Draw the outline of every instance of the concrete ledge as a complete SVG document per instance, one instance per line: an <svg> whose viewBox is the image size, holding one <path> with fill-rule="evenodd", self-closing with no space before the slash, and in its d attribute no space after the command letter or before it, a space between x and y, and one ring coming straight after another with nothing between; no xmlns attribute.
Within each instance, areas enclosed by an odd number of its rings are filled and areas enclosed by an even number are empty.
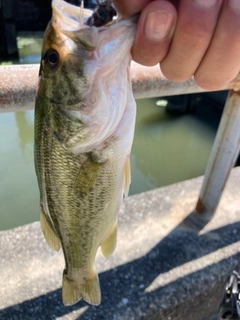
<svg viewBox="0 0 240 320"><path fill-rule="evenodd" d="M98 307L92 307L81 301L73 307L63 307L61 300L61 280L64 264L61 252L54 252L47 245L41 233L38 222L8 231L0 232L0 265L1 275L0 298L0 319L49 320L53 319L110 320L138 320L142 319L191 320L215 319L226 278L234 269L239 270L240 262L240 168L233 170L214 219L198 233L189 228L188 217L195 206L203 178L198 178L130 197L125 201L120 213L118 243L117 249L113 257L106 261L99 252L96 264L99 274L102 293L102 304Z"/></svg>

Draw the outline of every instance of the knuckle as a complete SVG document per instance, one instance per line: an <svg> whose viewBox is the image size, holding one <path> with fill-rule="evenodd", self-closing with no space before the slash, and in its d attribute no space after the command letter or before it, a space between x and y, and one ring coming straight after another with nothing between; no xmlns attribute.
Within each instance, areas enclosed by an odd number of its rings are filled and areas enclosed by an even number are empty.
<svg viewBox="0 0 240 320"><path fill-rule="evenodd" d="M187 74L186 72L181 69L182 70L180 70L176 68L175 67L174 71L172 67L164 67L162 64L161 66L161 70L164 76L169 80L175 82L183 82L189 79L192 75Z"/></svg>
<svg viewBox="0 0 240 320"><path fill-rule="evenodd" d="M191 41L196 44L201 41L205 42L211 37L213 32L209 27L209 26L203 23L201 24L186 23L182 25L181 25L180 29L181 37L187 40L187 41Z"/></svg>
<svg viewBox="0 0 240 320"><path fill-rule="evenodd" d="M225 86L227 82L223 81L223 79L219 79L219 78L213 75L209 76L203 75L204 76L196 74L194 77L194 79L197 85L203 89L210 91L213 91L221 89Z"/></svg>

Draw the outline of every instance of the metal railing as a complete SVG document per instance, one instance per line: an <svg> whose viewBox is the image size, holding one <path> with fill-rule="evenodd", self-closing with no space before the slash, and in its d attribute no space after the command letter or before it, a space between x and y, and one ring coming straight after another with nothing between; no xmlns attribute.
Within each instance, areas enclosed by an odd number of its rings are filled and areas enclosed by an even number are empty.
<svg viewBox="0 0 240 320"><path fill-rule="evenodd" d="M194 211L192 217L197 219L199 226L203 225L211 219L215 212L232 168L236 160L240 150L240 90L240 74L234 80L225 86L222 90L230 90L215 140L207 166L203 185ZM36 88L37 88L39 65L15 65L13 66L4 66L0 67L0 112L7 112L34 109ZM133 92L136 99L176 95L200 92L206 91L197 86L193 79L180 83L174 83L164 78L160 71L158 66L152 67L144 67L134 63L131 66L131 77Z"/></svg>

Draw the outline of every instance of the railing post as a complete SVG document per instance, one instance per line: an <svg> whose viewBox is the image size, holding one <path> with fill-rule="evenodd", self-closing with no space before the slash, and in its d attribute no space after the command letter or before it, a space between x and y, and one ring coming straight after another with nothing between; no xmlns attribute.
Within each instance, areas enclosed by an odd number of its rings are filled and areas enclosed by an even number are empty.
<svg viewBox="0 0 240 320"><path fill-rule="evenodd" d="M240 91L232 90L229 93L221 120L206 169L204 180L198 201L195 210L196 218L203 222L205 224L213 217L219 202L231 170L235 163L240 150Z"/></svg>

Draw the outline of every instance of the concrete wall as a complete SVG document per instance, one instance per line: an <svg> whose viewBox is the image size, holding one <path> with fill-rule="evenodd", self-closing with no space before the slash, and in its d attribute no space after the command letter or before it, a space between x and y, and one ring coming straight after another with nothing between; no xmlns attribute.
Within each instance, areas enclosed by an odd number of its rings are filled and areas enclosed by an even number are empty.
<svg viewBox="0 0 240 320"><path fill-rule="evenodd" d="M43 238L38 222L7 231L0 232L0 265L1 275L0 298L0 319L49 320L69 320L73 319L90 320L215 320L228 275L235 269L240 270L240 168L236 168L232 171L215 216L202 230L192 229L191 213L195 206L202 182L202 177L132 196L125 200L119 216L118 243L116 251L109 260L105 260L100 253L97 255L96 266L99 275L103 301L99 307L93 307L82 301L71 307L63 307L61 299L61 284L64 265L62 252L56 252L50 249Z"/></svg>

